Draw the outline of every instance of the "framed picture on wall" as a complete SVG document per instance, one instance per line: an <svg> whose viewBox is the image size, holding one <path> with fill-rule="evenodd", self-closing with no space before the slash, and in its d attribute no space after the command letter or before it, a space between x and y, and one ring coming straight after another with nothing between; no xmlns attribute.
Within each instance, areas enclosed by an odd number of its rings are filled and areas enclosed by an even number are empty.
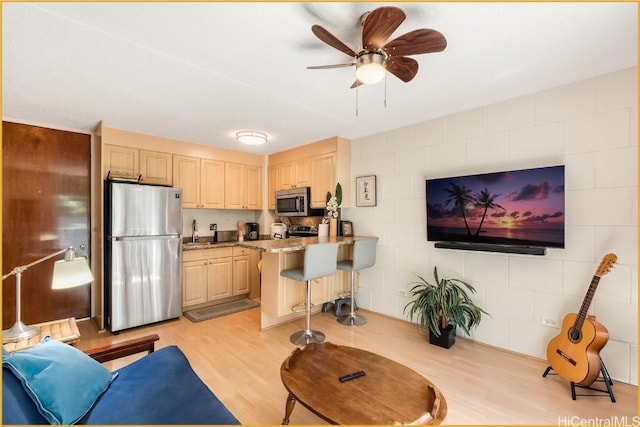
<svg viewBox="0 0 640 427"><path fill-rule="evenodd" d="M341 221L341 228L342 226L341 232L342 236L346 237L350 237L353 236L353 231L352 222L350 221L343 221L345 220Z"/></svg>
<svg viewBox="0 0 640 427"><path fill-rule="evenodd" d="M356 177L356 206L359 207L376 206L376 175L370 175L368 176L364 176Z"/></svg>

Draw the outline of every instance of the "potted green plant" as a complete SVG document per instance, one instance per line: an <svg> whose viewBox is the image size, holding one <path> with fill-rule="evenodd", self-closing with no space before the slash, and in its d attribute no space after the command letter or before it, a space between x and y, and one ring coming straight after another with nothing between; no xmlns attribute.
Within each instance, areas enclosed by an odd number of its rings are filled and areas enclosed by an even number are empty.
<svg viewBox="0 0 640 427"><path fill-rule="evenodd" d="M471 328L475 327L480 323L482 314L488 314L474 303L468 294L477 292L471 284L459 279L443 278L439 277L437 267L434 267L434 283L417 274L419 281L410 283L414 285L410 291L412 299L404 308L411 321L415 319L421 328L428 329L430 334L430 343L447 348L455 343L456 327L460 327L468 336Z"/></svg>

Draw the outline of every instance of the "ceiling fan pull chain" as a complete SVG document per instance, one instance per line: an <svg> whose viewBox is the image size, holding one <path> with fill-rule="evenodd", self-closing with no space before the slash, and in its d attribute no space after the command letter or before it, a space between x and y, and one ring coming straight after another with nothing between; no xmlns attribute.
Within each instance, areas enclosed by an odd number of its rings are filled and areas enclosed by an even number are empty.
<svg viewBox="0 0 640 427"><path fill-rule="evenodd" d="M385 71L384 82L384 107L386 110L387 104L387 78L386 73Z"/></svg>
<svg viewBox="0 0 640 427"><path fill-rule="evenodd" d="M358 117L358 86L356 86L356 101L355 116Z"/></svg>

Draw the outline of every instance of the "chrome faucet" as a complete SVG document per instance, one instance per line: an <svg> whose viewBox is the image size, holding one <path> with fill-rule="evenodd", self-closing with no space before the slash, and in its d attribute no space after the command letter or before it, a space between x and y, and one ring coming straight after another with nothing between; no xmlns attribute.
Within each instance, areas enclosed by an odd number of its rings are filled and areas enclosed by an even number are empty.
<svg viewBox="0 0 640 427"><path fill-rule="evenodd" d="M193 219L192 228L192 242L194 243L199 241L199 236L198 238L197 231L198 231L196 219Z"/></svg>

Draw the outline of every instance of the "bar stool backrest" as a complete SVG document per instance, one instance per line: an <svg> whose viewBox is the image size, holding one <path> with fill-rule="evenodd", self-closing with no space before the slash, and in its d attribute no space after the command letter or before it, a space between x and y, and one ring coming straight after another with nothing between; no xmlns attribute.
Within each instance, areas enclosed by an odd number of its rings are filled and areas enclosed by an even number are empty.
<svg viewBox="0 0 640 427"><path fill-rule="evenodd" d="M373 266L375 264L376 256L377 239L368 239L364 240L355 240L353 251L353 264L352 269L356 271Z"/></svg>
<svg viewBox="0 0 640 427"><path fill-rule="evenodd" d="M321 243L306 246L304 257L303 276L302 280L311 280L332 275L336 272L337 266L337 261L338 243Z"/></svg>

